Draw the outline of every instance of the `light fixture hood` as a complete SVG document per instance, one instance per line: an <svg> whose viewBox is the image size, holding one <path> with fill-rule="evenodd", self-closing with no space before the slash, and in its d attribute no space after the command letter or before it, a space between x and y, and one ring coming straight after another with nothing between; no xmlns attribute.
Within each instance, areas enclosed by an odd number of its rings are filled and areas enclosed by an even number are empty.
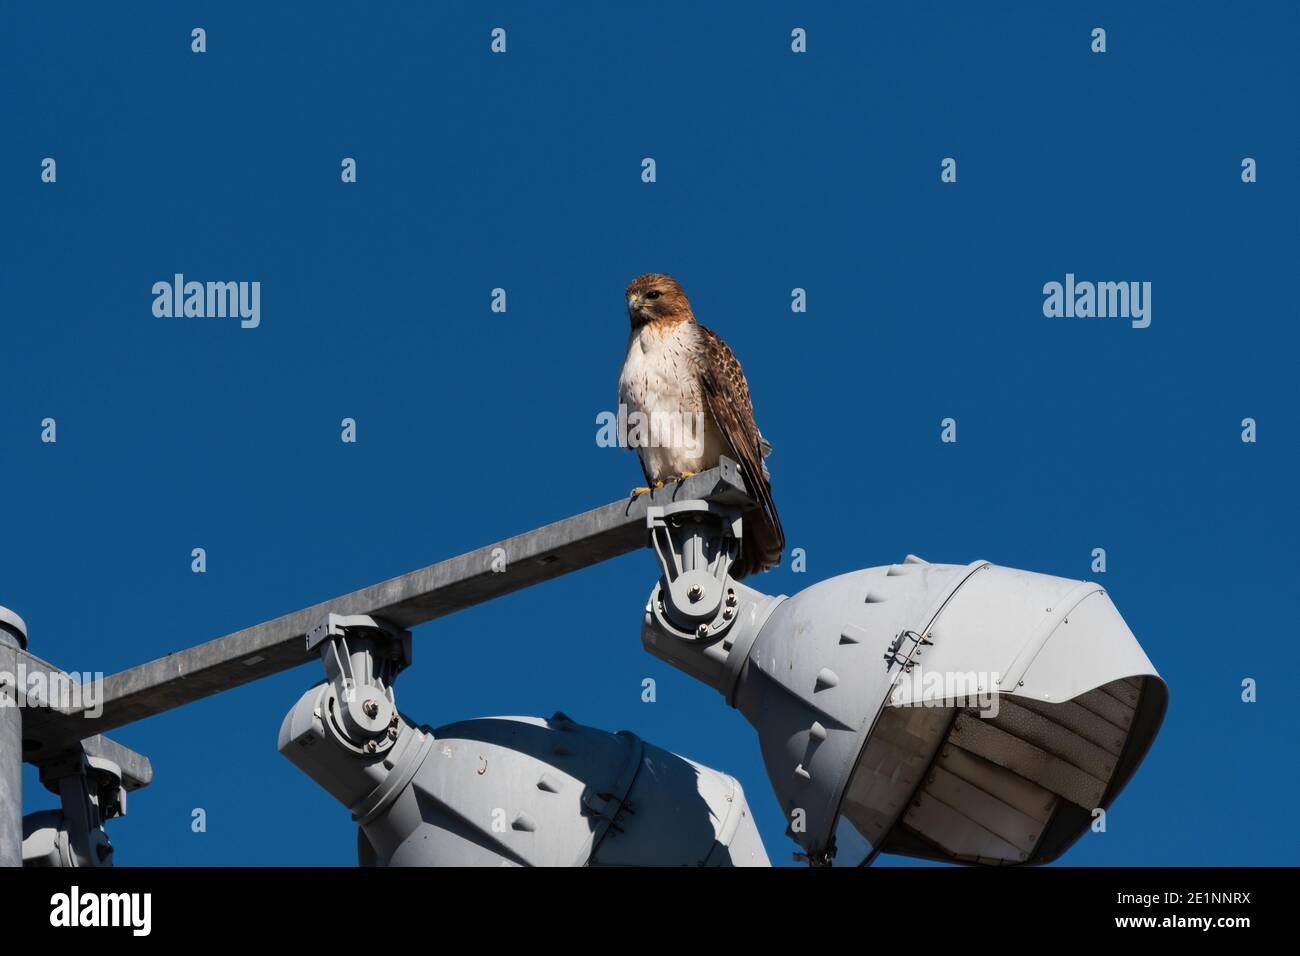
<svg viewBox="0 0 1300 956"><path fill-rule="evenodd" d="M732 698L758 732L768 773L788 821L788 832L812 862L858 863L883 851L957 862L996 864L1042 863L1058 857L1113 800L1143 758L1163 720L1168 691L1101 585L974 562L968 565L932 564L910 556L905 562L835 577L776 604L749 648Z"/></svg>

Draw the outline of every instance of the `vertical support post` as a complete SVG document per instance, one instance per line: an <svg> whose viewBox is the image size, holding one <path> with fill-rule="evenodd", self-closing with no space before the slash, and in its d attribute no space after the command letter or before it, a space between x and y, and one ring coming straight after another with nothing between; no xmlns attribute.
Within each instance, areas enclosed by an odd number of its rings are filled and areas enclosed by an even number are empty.
<svg viewBox="0 0 1300 956"><path fill-rule="evenodd" d="M22 713L18 675L18 650L26 648L26 627L22 619L7 609L0 606L0 695L6 699L0 701L0 866L22 867Z"/></svg>

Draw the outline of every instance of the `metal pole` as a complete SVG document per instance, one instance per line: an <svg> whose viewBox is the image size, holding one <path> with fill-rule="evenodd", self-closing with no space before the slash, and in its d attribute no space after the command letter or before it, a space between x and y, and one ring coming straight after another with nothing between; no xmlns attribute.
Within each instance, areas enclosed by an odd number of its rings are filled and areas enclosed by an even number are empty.
<svg viewBox="0 0 1300 956"><path fill-rule="evenodd" d="M737 464L724 458L717 468L636 497L621 499L596 509L295 612L106 677L100 716L92 717L82 709L64 709L53 706L31 707L27 713L28 761L38 763L75 742L311 661L305 635L329 614L376 616L392 626L408 629L454 612L648 546L647 508L700 498L724 505L752 506Z"/></svg>
<svg viewBox="0 0 1300 956"><path fill-rule="evenodd" d="M26 645L26 627L22 619L7 609L0 606L0 693L5 699L0 701L0 867L22 867L22 713L20 691L17 685L18 654Z"/></svg>

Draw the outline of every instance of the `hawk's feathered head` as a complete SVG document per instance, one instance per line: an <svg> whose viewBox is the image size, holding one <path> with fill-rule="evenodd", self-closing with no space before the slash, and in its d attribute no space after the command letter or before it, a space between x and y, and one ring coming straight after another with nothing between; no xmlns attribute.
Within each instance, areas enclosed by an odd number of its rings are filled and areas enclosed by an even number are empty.
<svg viewBox="0 0 1300 956"><path fill-rule="evenodd" d="M625 293L631 324L634 329L651 322L660 320L679 321L693 319L689 300L678 282L670 276L662 274L645 274L635 278L628 286Z"/></svg>

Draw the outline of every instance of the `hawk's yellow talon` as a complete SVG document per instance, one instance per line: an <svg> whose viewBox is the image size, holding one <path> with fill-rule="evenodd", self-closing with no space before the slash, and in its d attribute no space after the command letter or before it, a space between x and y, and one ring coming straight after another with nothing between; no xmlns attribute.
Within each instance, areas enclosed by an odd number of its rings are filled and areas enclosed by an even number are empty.
<svg viewBox="0 0 1300 956"><path fill-rule="evenodd" d="M649 493L651 489L647 487L634 487L631 492L631 497L635 497L641 494L645 493Z"/></svg>
<svg viewBox="0 0 1300 956"><path fill-rule="evenodd" d="M679 481L687 479L696 475L697 473L689 471L685 471L681 473L678 479Z"/></svg>
<svg viewBox="0 0 1300 956"><path fill-rule="evenodd" d="M654 483L655 488L663 488L665 483L661 480Z"/></svg>

